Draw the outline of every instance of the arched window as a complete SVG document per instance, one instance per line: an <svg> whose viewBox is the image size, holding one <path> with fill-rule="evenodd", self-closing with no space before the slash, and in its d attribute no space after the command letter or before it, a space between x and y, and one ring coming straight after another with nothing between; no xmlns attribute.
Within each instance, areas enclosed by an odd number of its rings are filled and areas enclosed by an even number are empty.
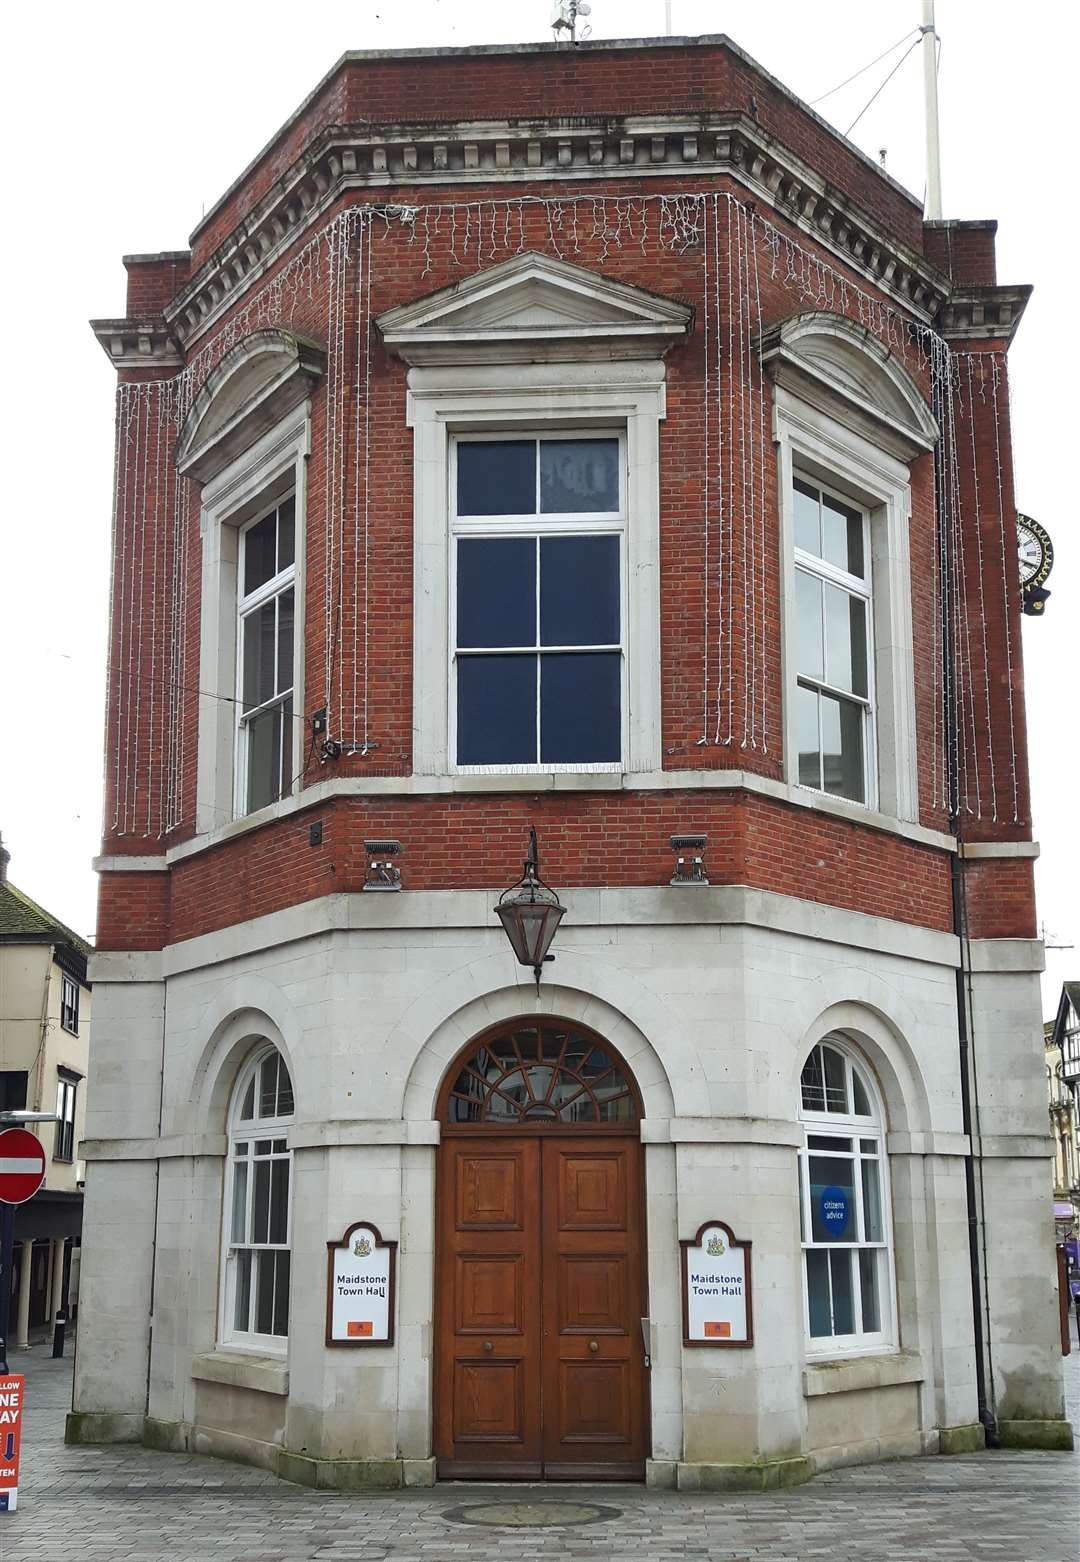
<svg viewBox="0 0 1080 1562"><path fill-rule="evenodd" d="M595 1125L636 1121L641 1115L635 1089L619 1061L590 1030L563 1022L515 1023L485 1035L463 1062L450 1085L445 1112L448 1124L509 1124L517 1122Z"/></svg>
<svg viewBox="0 0 1080 1562"><path fill-rule="evenodd" d="M808 1355L821 1355L889 1349L895 1346L894 1293L884 1117L871 1075L841 1039L832 1036L813 1047L802 1069L800 1115L805 1133L799 1158L800 1206Z"/></svg>
<svg viewBox="0 0 1080 1562"><path fill-rule="evenodd" d="M259 1050L242 1070L235 1088L229 1122L228 1165L225 1194L224 1267L221 1330L222 1343L281 1352L288 1335L291 1224L290 1215L291 1156L286 1135L294 1110L292 1082L285 1061L274 1047Z"/></svg>

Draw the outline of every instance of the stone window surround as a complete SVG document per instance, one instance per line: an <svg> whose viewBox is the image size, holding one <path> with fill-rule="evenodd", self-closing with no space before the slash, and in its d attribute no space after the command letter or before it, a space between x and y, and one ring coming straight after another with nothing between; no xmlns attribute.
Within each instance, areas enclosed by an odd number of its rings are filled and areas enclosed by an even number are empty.
<svg viewBox="0 0 1080 1562"><path fill-rule="evenodd" d="M239 539L241 526L292 491L296 495L294 651L294 753L303 751L296 740L305 709L304 622L306 539L306 462L311 446L310 401L304 401L277 425L242 452L203 486L200 519L202 557L196 830L200 837L231 823L240 815L236 792L237 727L234 698L237 686L237 608ZM245 818L264 821L276 804Z"/></svg>
<svg viewBox="0 0 1080 1562"><path fill-rule="evenodd" d="M626 624L628 731L624 772L660 771L659 424L665 413L665 370L661 359L620 361L522 365L465 364L451 368L415 366L408 373L407 422L414 432L414 774L450 775L448 658L450 525L448 479L451 434L462 432L527 430L541 435L557 431L625 429L627 450ZM551 767L534 767L542 775Z"/></svg>
<svg viewBox="0 0 1080 1562"><path fill-rule="evenodd" d="M843 422L825 401L819 406L779 384L774 386L773 436L778 446L781 577L781 651L784 704L785 781L798 788L798 775L793 692L796 680L794 642L795 586L793 476L797 471L826 484L869 511L873 620L873 681L875 692L876 785L868 789L868 808L907 823L918 822L918 796L909 537L911 507L909 467Z"/></svg>

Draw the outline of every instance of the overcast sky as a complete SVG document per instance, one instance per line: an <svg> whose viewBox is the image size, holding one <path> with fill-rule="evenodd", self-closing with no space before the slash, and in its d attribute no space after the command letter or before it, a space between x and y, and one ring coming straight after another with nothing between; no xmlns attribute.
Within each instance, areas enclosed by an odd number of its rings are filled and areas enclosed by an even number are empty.
<svg viewBox="0 0 1080 1562"><path fill-rule="evenodd" d="M98 846L114 375L85 321L124 313L123 253L184 248L193 226L344 50L549 40L550 0L358 0L355 4L235 5L192 0L179 7L104 2L96 5L19 6L5 25L8 59L2 109L8 157L5 266L9 489L3 533L0 627L0 828L13 855L11 879L87 936L94 930L95 881L89 864ZM1039 913L1051 944L1080 945L1076 797L1079 788L1077 574L1080 557L1073 466L1077 405L1072 351L1076 245L1067 240L1076 144L1076 8L1049 0L938 0L945 217L998 219L998 280L1036 285L1011 358L1017 502L1051 531L1057 555L1047 616L1024 624L1035 830L1044 852L1038 867ZM675 33L724 32L796 93L812 102L916 28L919 0L760 0L757 5L672 0ZM855 127L851 138L920 196L924 181L920 50L915 50ZM593 0L593 37L636 37L664 32L664 0ZM816 107L845 133L905 49L907 43ZM1052 1012L1062 978L1080 975L1080 949L1049 953L1043 1011Z"/></svg>

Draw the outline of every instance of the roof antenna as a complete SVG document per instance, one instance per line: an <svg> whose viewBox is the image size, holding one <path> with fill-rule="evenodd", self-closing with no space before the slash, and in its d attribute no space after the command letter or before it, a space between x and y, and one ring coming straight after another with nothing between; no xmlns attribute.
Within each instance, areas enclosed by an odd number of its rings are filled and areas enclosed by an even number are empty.
<svg viewBox="0 0 1080 1562"><path fill-rule="evenodd" d="M584 0L554 0L550 25L556 36L556 42L560 41L559 35L562 30L567 31L569 43L576 44L579 40L576 34L577 24L579 16L584 17L591 15L591 6ZM591 34L591 27L587 26L582 35L581 42Z"/></svg>
<svg viewBox="0 0 1080 1562"><path fill-rule="evenodd" d="M939 39L936 32L934 0L922 0L922 24L920 30L922 37L924 76L927 182L926 220L939 221L942 217L941 173L937 83L938 47Z"/></svg>

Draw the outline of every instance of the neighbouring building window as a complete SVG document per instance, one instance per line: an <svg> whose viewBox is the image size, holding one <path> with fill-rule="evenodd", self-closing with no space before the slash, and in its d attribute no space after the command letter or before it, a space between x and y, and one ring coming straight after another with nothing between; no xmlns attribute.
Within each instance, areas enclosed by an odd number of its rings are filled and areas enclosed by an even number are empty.
<svg viewBox="0 0 1080 1562"><path fill-rule="evenodd" d="M79 1011L80 991L79 982L67 975L61 975L61 1026L67 1032L77 1035L79 1028Z"/></svg>
<svg viewBox="0 0 1080 1562"><path fill-rule="evenodd" d="M554 434L537 437L457 437L451 445L452 543L452 751L459 769L620 769L625 754L625 438L622 434Z"/></svg>
<svg viewBox="0 0 1080 1562"><path fill-rule="evenodd" d="M857 802L873 801L875 765L873 730L871 568L867 512L820 484L796 474L793 480L795 567L795 719L799 784Z"/></svg>
<svg viewBox="0 0 1080 1562"><path fill-rule="evenodd" d="M295 607L295 496L290 495L242 529L240 539L237 660L239 725L237 763L238 812L254 812L291 792L293 772L293 710Z"/></svg>
<svg viewBox="0 0 1080 1562"><path fill-rule="evenodd" d="M286 1131L294 1112L292 1082L286 1065L276 1048L260 1051L242 1071L235 1091L229 1128L228 1167L225 1194L225 1254L221 1336L225 1343L283 1351L288 1332L290 1283L291 1195L291 1158Z"/></svg>
<svg viewBox="0 0 1080 1562"><path fill-rule="evenodd" d="M24 1070L1 1070L0 1075L0 1111L22 1110L26 1108L27 1094L28 1072Z"/></svg>
<svg viewBox="0 0 1080 1562"><path fill-rule="evenodd" d="M77 1089L81 1076L72 1071L60 1068L58 1072L57 1099L56 1111L58 1117L54 1155L54 1159L65 1162L73 1162L75 1147L75 1125Z"/></svg>
<svg viewBox="0 0 1080 1562"><path fill-rule="evenodd" d="M892 1257L884 1119L872 1079L844 1044L830 1039L813 1047L801 1075L801 1112L805 1140L798 1161L808 1355L822 1355L890 1349L895 1343Z"/></svg>

